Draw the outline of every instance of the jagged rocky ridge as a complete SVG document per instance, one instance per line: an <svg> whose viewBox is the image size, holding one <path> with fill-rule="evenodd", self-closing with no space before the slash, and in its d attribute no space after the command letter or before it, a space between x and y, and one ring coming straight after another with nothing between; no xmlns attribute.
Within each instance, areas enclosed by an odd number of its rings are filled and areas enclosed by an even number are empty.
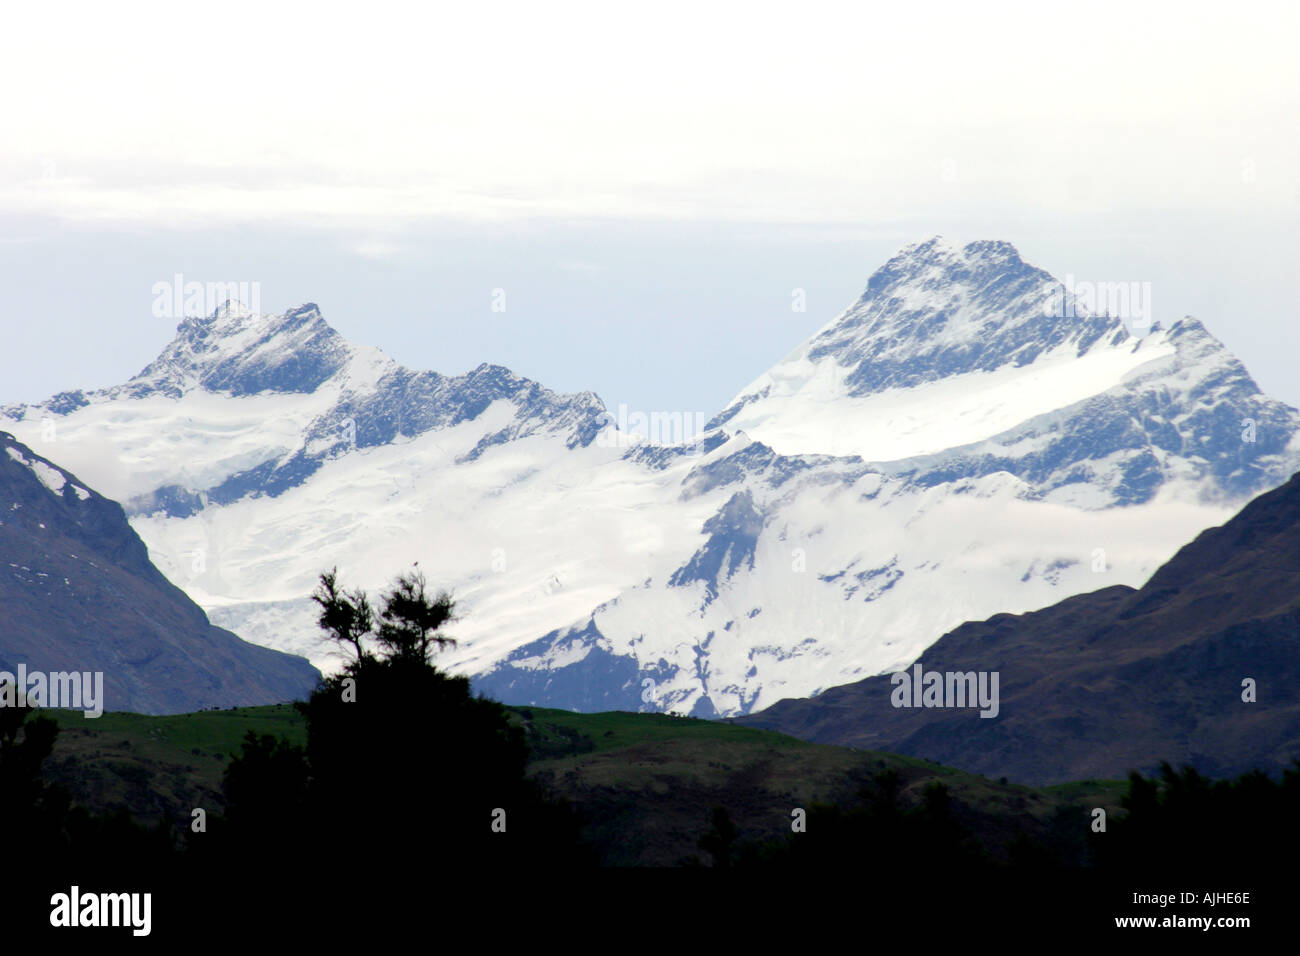
<svg viewBox="0 0 1300 956"><path fill-rule="evenodd" d="M1297 412L1262 395L1241 365L1194 319L1135 334L1122 316L1045 315L1044 302L1062 287L1003 242L954 246L932 239L906 248L872 276L860 300L739 394L696 442L670 447L625 442L595 395L561 396L491 365L457 377L405 370L373 349L346 344L310 305L279 316L253 316L234 306L184 323L159 359L121 388L4 410L19 437L38 442L43 424L57 428L61 450L86 446L85 472L122 501L159 564L222 624L259 643L306 653L325 668L333 665L306 598L319 571L337 563L347 579L375 589L413 561L460 598L459 647L444 660L505 701L593 709L666 709L733 715L907 664L952 626L998 612L1031 610L1107 583L1139 585L1181 544L1253 495L1284 480L1296 464ZM203 573L191 570L195 553L208 556Z"/></svg>

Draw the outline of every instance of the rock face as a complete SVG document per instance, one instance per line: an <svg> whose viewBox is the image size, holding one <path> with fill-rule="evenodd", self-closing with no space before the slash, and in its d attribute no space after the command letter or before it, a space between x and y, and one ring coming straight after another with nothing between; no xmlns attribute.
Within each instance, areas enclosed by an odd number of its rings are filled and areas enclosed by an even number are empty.
<svg viewBox="0 0 1300 956"><path fill-rule="evenodd" d="M75 476L42 457L4 431L0 433L0 670L16 673L21 663L30 672L103 672L104 709L150 713L171 713L305 698L320 675L306 660L245 642L208 622L205 613L151 564L144 544L130 527L120 505L97 494Z"/></svg>
<svg viewBox="0 0 1300 956"><path fill-rule="evenodd" d="M1258 497L1225 525L1204 531L1136 590L1121 585L1075 596L1040 611L965 624L939 639L919 660L924 672L1000 672L1000 713L988 720L969 709L893 707L891 677L881 676L830 689L810 700L786 700L741 721L816 741L894 751L989 775L1036 783L1121 776L1133 769L1150 772L1162 759L1216 776L1234 775L1258 768L1275 773L1300 758L1300 478L1299 474L1282 487Z"/></svg>
<svg viewBox="0 0 1300 956"><path fill-rule="evenodd" d="M345 582L377 590L417 559L431 582L454 590L461 618L442 664L474 678L478 689L511 703L735 715L908 665L940 636L965 621L1040 608L1108 584L1141 585L1177 548L1300 468L1300 413L1261 394L1245 370L1195 319L1140 329L1129 316L1097 311L1000 241L953 246L935 238L906 248L875 272L858 301L743 390L700 436L667 445L630 440L594 394L561 395L494 365L453 376L407 370L374 349L346 343L311 304L271 317L228 305L208 317L186 319L159 358L128 383L96 393L65 393L40 406L0 408L13 433L121 501L156 563L221 625L250 640L334 666L308 598L318 574L337 564Z"/></svg>

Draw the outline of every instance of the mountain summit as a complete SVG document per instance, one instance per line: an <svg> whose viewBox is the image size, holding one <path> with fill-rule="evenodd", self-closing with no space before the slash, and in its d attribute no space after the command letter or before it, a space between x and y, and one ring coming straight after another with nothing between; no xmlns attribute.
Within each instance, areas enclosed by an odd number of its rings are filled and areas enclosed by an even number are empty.
<svg viewBox="0 0 1300 956"><path fill-rule="evenodd" d="M1218 500L1236 500L1275 485L1284 478L1298 421L1294 410L1265 398L1242 365L1195 319L1185 318L1167 330L1134 322L1151 316L1091 314L1091 304L1044 271L1024 263L1010 243L985 241L954 247L937 238L907 247L873 274L857 302L748 387L711 424L742 431L782 452L856 455L894 474L977 477L1003 471L1029 482L1043 495L1095 505L1147 502L1169 481L1206 480L1197 493ZM1089 285L1087 299L1115 299L1121 307L1135 313L1141 290L1110 289L1111 295L1093 295Z"/></svg>
<svg viewBox="0 0 1300 956"><path fill-rule="evenodd" d="M894 388L912 388L949 377L1029 365L1046 356L1068 348L1073 357L1082 357L1100 343L1121 347L1129 336L1120 317L1092 316L1050 274L1023 263L1013 246L1004 242L974 242L958 249L937 237L905 248L871 276L862 297L844 313L816 334L794 354L815 366L829 360L844 368L844 392L854 398ZM1062 296L1061 308L1052 310L1056 295Z"/></svg>
<svg viewBox="0 0 1300 956"><path fill-rule="evenodd" d="M322 319L318 306L311 302L277 316L255 315L236 302L228 301L207 317L185 319L178 327L176 336L157 358L128 384L134 397L156 392L174 397L193 387L240 397L267 391L309 393L316 390L355 357L357 352Z"/></svg>
<svg viewBox="0 0 1300 956"><path fill-rule="evenodd" d="M906 665L961 621L1040 608L1107 584L1139 585L1181 545L1296 469L1300 413L1261 394L1244 367L1195 319L1152 328L1024 262L1007 242L949 245L936 238L904 248L871 276L861 298L738 395L696 442L651 446L621 433L594 393L559 394L492 364L455 376L406 369L373 348L348 343L309 305L272 317L233 308L183 323L160 357L129 383L93 394L65 393L40 406L0 409L16 436L44 453L42 431L58 432L57 458L121 501L158 564L223 626L250 640L307 655L325 670L334 666L308 598L319 572L337 564L344 579L374 590L416 560L432 581L455 590L463 616L444 662L504 701L589 709L650 709L733 715Z"/></svg>

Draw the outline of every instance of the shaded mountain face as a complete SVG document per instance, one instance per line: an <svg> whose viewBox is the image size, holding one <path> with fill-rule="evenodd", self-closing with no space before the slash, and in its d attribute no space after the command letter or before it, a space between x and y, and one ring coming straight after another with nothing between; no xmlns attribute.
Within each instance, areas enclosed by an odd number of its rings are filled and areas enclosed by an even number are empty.
<svg viewBox="0 0 1300 956"><path fill-rule="evenodd" d="M1078 595L1039 611L963 624L930 647L918 661L924 671L1000 673L999 716L987 720L971 709L892 706L892 677L881 676L830 689L810 700L786 700L741 721L820 742L889 750L995 776L1037 783L1122 775L1131 770L1151 771L1162 759L1216 776L1236 775L1256 768L1275 773L1300 758L1300 478L1298 474L1282 487L1258 497L1225 525L1204 531L1136 590L1121 586Z"/></svg>
<svg viewBox="0 0 1300 956"><path fill-rule="evenodd" d="M130 527L120 505L101 496L72 474L33 452L9 434L0 431L0 669L16 675L21 664L30 672L103 672L103 708L148 713L188 712L209 707L261 704L304 698L316 684L320 674L304 659L247 643L228 632L212 626L203 611L151 564L144 544Z"/></svg>
<svg viewBox="0 0 1300 956"><path fill-rule="evenodd" d="M561 395L494 365L457 376L407 370L374 349L347 343L310 304L277 316L254 315L233 304L180 325L173 340L141 374L119 387L0 410L14 433L121 501L157 565L221 625L254 642L306 655L325 670L337 666L308 599L319 573L337 564L344 581L376 591L417 560L431 581L455 591L460 617L442 663L507 703L734 715L904 666L960 622L1039 608L1107 584L1141 585L1176 549L1300 467L1300 413L1261 394L1243 367L1194 319L1163 329L1132 329L1123 316L1096 314L1004 242L950 246L937 238L905 248L872 275L860 300L740 393L697 440L664 446L628 440L594 394Z"/></svg>

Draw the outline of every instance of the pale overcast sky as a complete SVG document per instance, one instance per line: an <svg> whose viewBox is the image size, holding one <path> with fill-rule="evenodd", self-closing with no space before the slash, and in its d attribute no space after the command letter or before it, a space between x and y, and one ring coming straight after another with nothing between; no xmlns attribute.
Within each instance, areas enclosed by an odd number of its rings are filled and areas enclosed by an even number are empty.
<svg viewBox="0 0 1300 956"><path fill-rule="evenodd" d="M1049 272L1097 281L1150 281L1158 321L1196 314L1242 358L1268 393L1300 406L1300 332L1292 278L1300 261L1298 8L1294 3L923 4L446 4L284 5L239 2L189 9L173 3L10 8L0 41L0 283L0 403L125 381L169 341L175 323L152 315L153 284L172 279L258 282L265 311L313 301L348 338L380 346L406 365L456 374L489 360L562 390L594 389L612 406L711 412L859 295L868 275L903 243L930 236L1007 239ZM792 289L807 290L807 313L791 312ZM506 312L491 311L496 288L506 290Z"/></svg>

